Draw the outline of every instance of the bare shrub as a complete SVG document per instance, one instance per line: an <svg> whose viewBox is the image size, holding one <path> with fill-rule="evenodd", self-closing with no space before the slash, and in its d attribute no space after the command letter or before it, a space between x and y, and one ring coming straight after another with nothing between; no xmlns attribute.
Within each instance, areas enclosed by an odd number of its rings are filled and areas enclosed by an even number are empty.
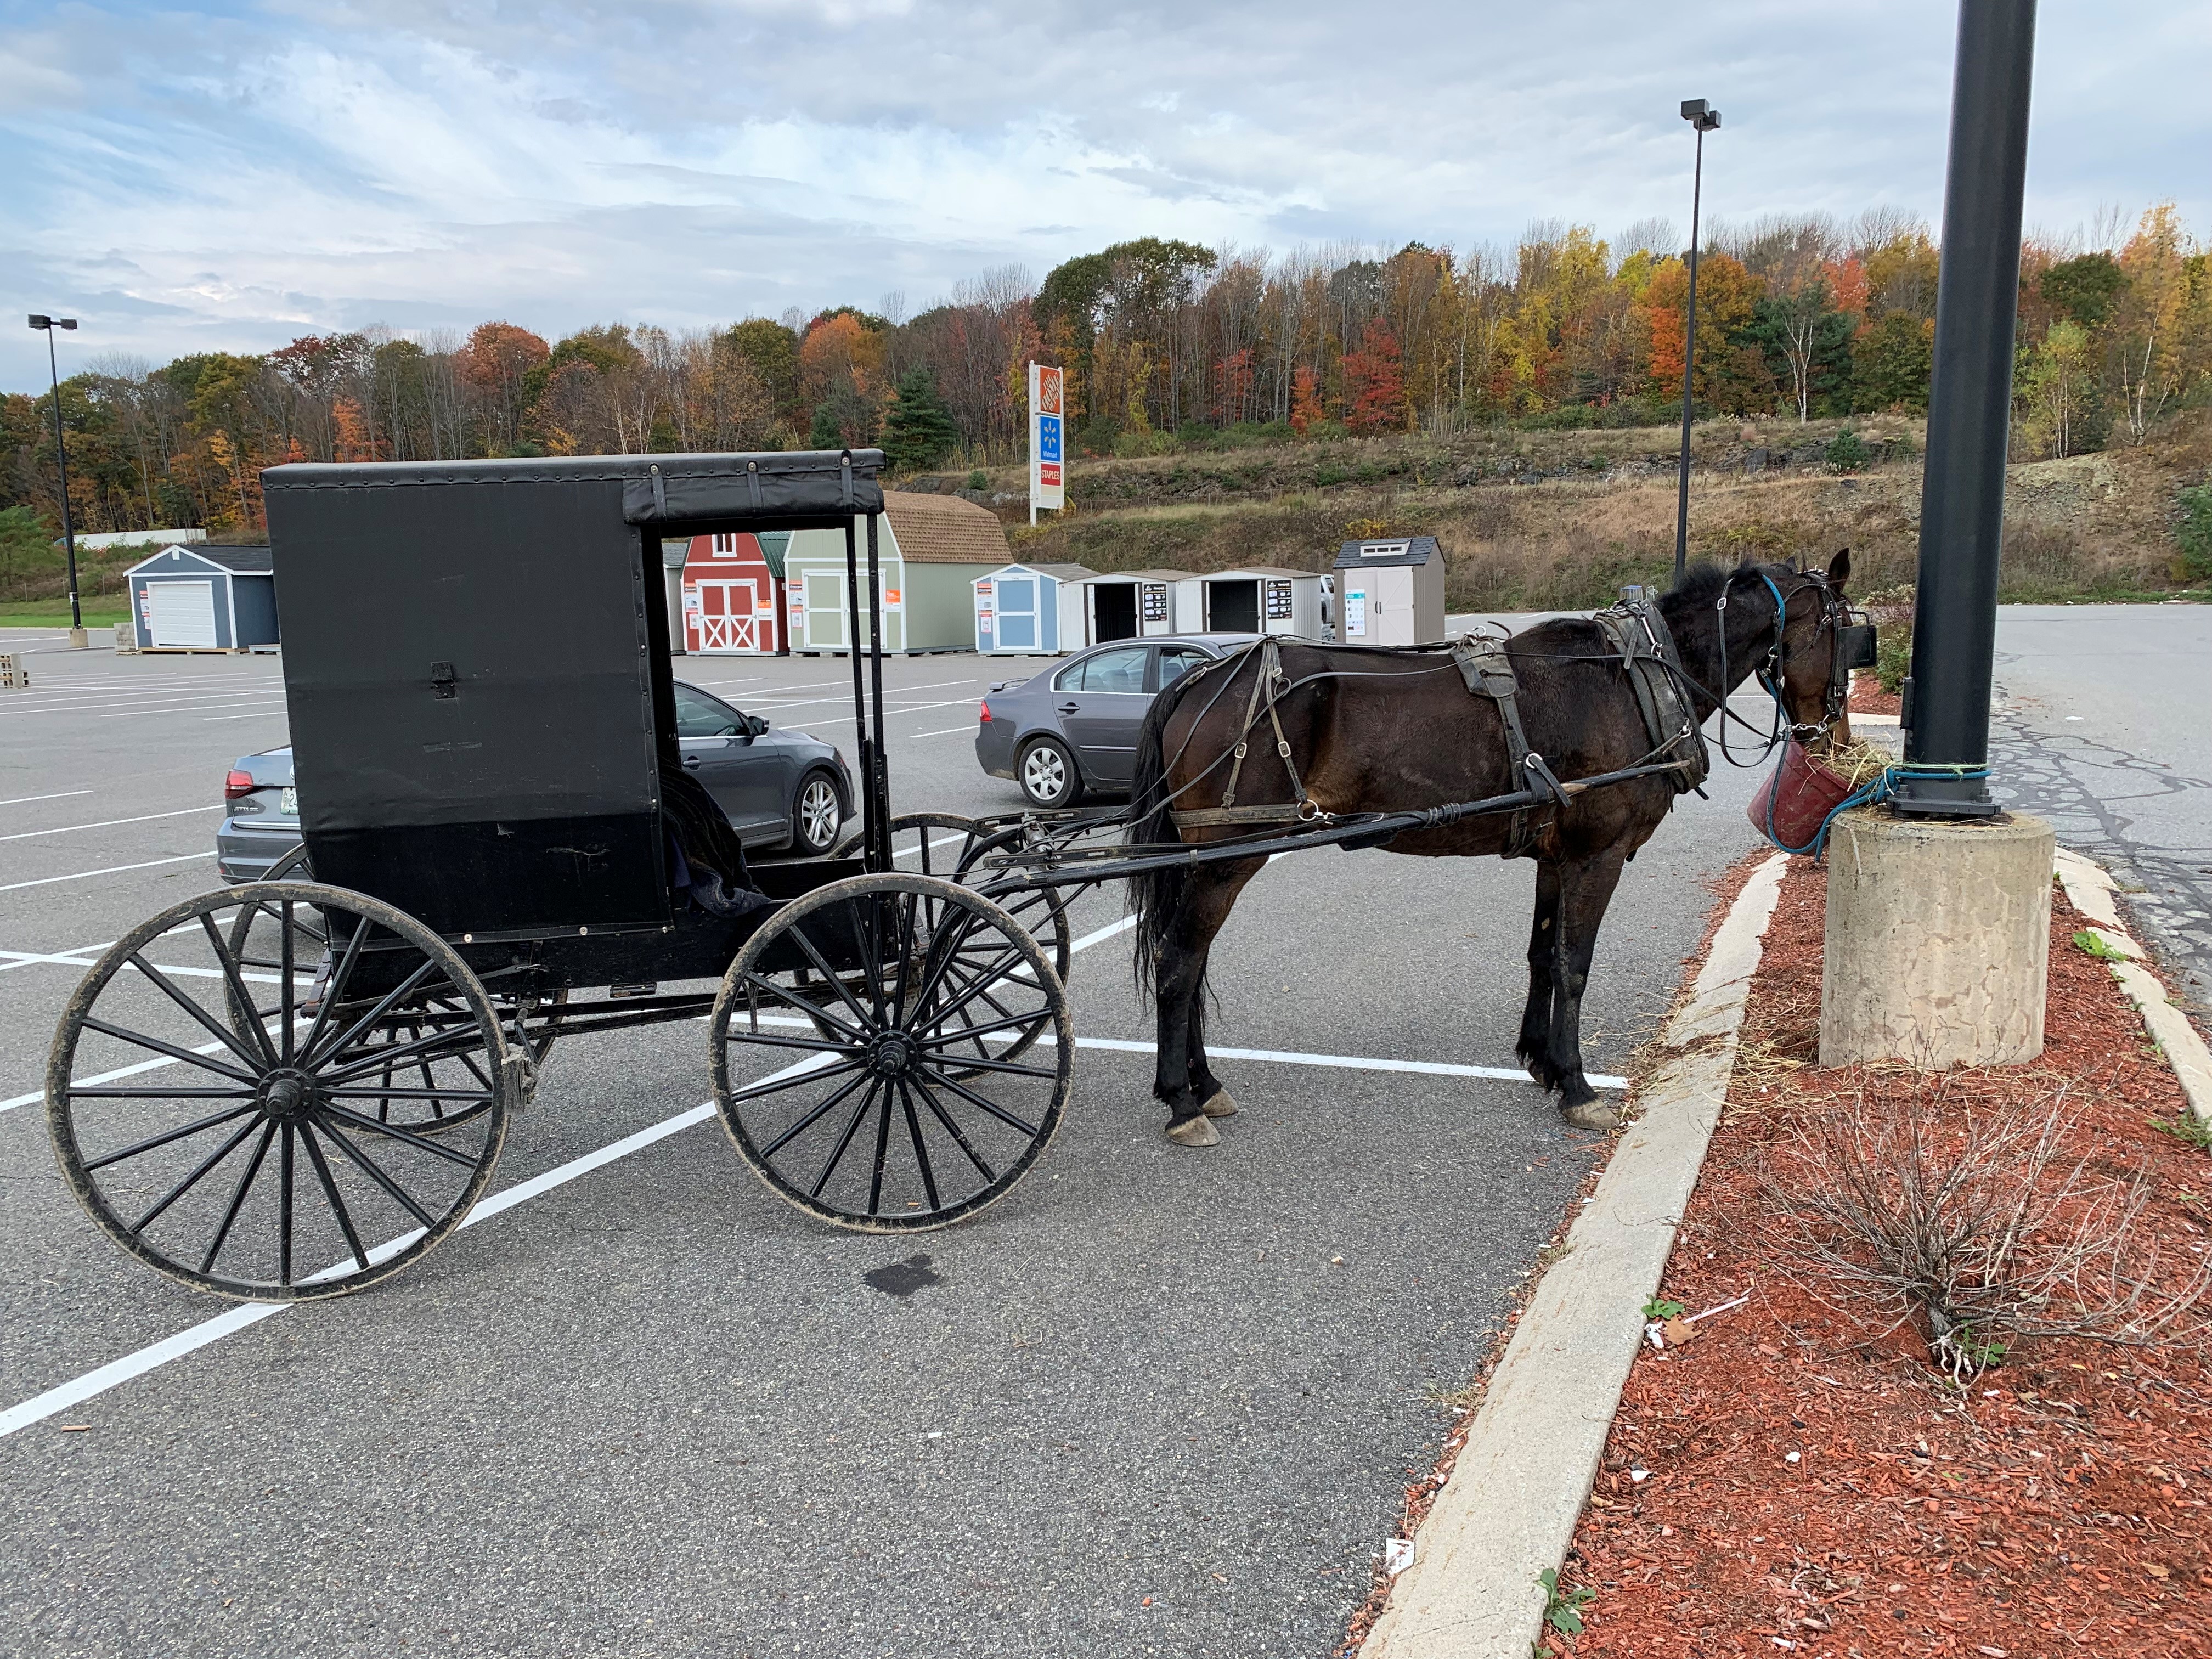
<svg viewBox="0 0 2212 1659"><path fill-rule="evenodd" d="M2212 1281L2212 1259L2160 1279L2158 1242L2143 1220L2153 1188L2144 1168L2110 1176L2067 1149L2075 1122L2063 1090L1996 1105L1970 1098L1942 1079L1865 1085L1851 1099L1807 1122L1770 1152L1762 1174L1787 1254L1798 1264L1800 1281L1817 1297L1917 1330L1937 1364L1960 1382L1997 1361L2022 1337L2078 1337L2134 1346L2202 1341L2207 1327L2199 1311Z"/></svg>

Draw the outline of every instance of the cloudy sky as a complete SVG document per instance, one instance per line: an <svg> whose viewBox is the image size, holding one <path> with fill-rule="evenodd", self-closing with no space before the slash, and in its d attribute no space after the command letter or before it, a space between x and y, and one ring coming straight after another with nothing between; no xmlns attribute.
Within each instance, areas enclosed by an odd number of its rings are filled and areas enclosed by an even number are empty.
<svg viewBox="0 0 2212 1659"><path fill-rule="evenodd" d="M1690 137L1675 105L1705 95L1725 113L1706 155L1708 209L1730 217L1889 204L1938 218L1955 14L1935 0L1508 4L1222 0L1190 3L868 0L181 0L168 9L92 0L0 0L0 278L13 310L76 314L63 373L112 351L160 362L188 350L267 350L299 335L370 325L433 331L503 317L552 336L597 319L696 325L901 294L912 313L986 268L1018 263L1037 277L1060 258L1145 233L1246 246L1509 240L1533 218L1560 216L1609 232L1650 215L1686 224ZM2059 234L2172 197L2200 236L2212 233L2212 6L2201 0L2061 0L2041 11L2027 219ZM41 340L18 323L0 331L0 389L44 385Z"/></svg>

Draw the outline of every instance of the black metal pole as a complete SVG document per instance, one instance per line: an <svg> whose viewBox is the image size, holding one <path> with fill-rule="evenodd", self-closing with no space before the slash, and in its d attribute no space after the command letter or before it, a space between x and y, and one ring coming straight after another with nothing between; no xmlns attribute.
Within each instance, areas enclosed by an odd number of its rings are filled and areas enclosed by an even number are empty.
<svg viewBox="0 0 2212 1659"><path fill-rule="evenodd" d="M1682 418L1678 493L1678 519L1674 572L1679 580L1686 565L1686 527L1690 480L1692 409L1692 375L1694 362L1699 216L1701 199L1702 145L1705 125L1697 124L1693 182L1692 233L1688 260L1688 283L1682 398Z"/></svg>
<svg viewBox="0 0 2212 1659"><path fill-rule="evenodd" d="M881 632L881 611L884 597L879 565L879 514L872 512L867 516L866 534L870 601L869 619L872 696L872 724L877 740L872 754L872 763L864 785L869 791L869 818L864 827L871 836L872 869L890 870L891 862L887 751L883 739L884 727Z"/></svg>
<svg viewBox="0 0 2212 1659"><path fill-rule="evenodd" d="M1912 672L1904 688L1905 766L1893 799L1897 811L1930 816L1981 817L1998 811L1987 789L1990 717L2035 19L2034 0L1961 0L1958 34L1919 548Z"/></svg>
<svg viewBox="0 0 2212 1659"><path fill-rule="evenodd" d="M868 781L872 777L872 740L865 690L864 670L861 660L860 604L860 592L856 526L849 518L844 525L845 562L848 577L846 634L853 679L853 696L862 796L863 855L872 873L882 873L874 860L875 816L872 791Z"/></svg>
<svg viewBox="0 0 2212 1659"><path fill-rule="evenodd" d="M60 486L60 501L70 597L72 635L82 631L77 570L75 556L73 525L67 478L64 432L58 386L58 364L53 341L54 327L51 322L46 327L50 356L50 375L52 386L53 416Z"/></svg>

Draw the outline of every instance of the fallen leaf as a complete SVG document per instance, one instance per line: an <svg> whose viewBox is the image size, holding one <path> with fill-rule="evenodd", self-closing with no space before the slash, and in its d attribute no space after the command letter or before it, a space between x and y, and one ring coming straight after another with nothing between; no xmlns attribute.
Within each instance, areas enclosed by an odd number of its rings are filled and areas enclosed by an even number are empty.
<svg viewBox="0 0 2212 1659"><path fill-rule="evenodd" d="M1677 1317L1667 1321L1662 1327L1662 1337L1668 1347L1677 1347L1692 1340L1697 1334L1696 1328L1686 1320Z"/></svg>

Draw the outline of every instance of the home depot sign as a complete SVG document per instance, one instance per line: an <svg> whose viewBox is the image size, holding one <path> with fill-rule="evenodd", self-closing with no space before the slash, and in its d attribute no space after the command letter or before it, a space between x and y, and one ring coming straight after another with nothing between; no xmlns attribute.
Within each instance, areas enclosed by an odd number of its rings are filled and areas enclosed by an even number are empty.
<svg viewBox="0 0 2212 1659"><path fill-rule="evenodd" d="M1064 372L1058 368L1033 363L1029 366L1030 443L1031 456L1030 497L1032 515L1038 507L1061 508L1065 503L1064 471L1065 447Z"/></svg>

